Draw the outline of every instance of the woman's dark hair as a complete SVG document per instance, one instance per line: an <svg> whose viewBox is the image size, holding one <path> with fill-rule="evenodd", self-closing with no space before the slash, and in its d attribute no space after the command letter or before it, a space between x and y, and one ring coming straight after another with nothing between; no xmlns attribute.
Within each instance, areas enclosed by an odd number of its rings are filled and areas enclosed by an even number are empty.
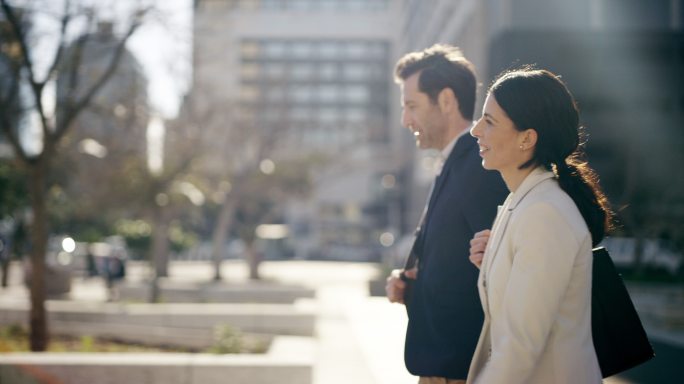
<svg viewBox="0 0 684 384"><path fill-rule="evenodd" d="M418 86L420 91L427 94L430 100L435 103L440 92L446 88L450 88L458 100L459 110L464 119L473 120L477 84L474 65L465 58L459 48L453 46L441 44L436 44L422 51L409 53L400 58L395 67L395 82L401 83L414 74L419 72Z"/></svg>
<svg viewBox="0 0 684 384"><path fill-rule="evenodd" d="M608 200L598 184L598 177L584 159L581 140L582 129L579 122L579 112L573 96L559 77L548 71L529 68L524 68L504 73L497 78L488 91L513 122L517 130L534 129L538 136L532 159L520 166L521 169L533 166L542 166L555 172L560 186L574 201L582 215L591 233L593 247L601 242L610 227L612 214Z"/></svg>

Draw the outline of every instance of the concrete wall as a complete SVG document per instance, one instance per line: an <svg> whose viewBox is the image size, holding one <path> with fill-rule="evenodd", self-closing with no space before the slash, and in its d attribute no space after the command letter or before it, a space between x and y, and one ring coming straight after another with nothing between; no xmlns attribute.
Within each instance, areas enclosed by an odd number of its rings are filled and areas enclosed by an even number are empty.
<svg viewBox="0 0 684 384"><path fill-rule="evenodd" d="M47 307L51 326L66 331L73 330L77 332L85 327L95 334L106 332L109 327L118 327L119 331L126 330L131 333L153 337L159 331L162 335L166 334L166 330L190 337L197 337L204 332L211 332L216 326L227 324L237 328L244 332L269 334L311 336L314 331L315 315L312 309L290 304L192 304L188 303L178 304L133 304L93 303L88 306L83 303L49 302ZM28 316L28 303L9 304L3 302L0 306L0 324L24 323Z"/></svg>
<svg viewBox="0 0 684 384"><path fill-rule="evenodd" d="M158 383L171 384L266 384L273 383L308 384L312 382L312 368L314 344L312 339L297 337L278 337L268 353L263 355L166 354L72 353L27 353L0 355L0 383L23 384L49 383L54 384L114 384L125 383L148 384Z"/></svg>

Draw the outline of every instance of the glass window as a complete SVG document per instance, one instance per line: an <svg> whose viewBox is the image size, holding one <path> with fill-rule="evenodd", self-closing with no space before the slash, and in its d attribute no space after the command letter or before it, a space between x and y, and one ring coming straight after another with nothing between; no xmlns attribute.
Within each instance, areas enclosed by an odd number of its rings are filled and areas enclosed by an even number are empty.
<svg viewBox="0 0 684 384"><path fill-rule="evenodd" d="M295 107L290 110L290 116L292 120L301 121L310 120L311 118L311 111L309 108L301 107Z"/></svg>
<svg viewBox="0 0 684 384"><path fill-rule="evenodd" d="M297 64L291 68L291 74L294 79L298 80L302 80L311 79L314 74L314 67L309 64Z"/></svg>
<svg viewBox="0 0 684 384"><path fill-rule="evenodd" d="M356 103L364 103L369 101L370 97L370 93L368 88L364 86L360 85L355 85L353 86L347 86L345 92L345 100L349 102Z"/></svg>
<svg viewBox="0 0 684 384"><path fill-rule="evenodd" d="M247 85L243 85L240 89L240 99L244 101L255 101L259 98L260 94L260 93L259 89L255 86Z"/></svg>
<svg viewBox="0 0 684 384"><path fill-rule="evenodd" d="M330 124L335 123L339 121L340 115L339 111L335 108L321 108L318 112L318 117L320 122L322 123L326 123Z"/></svg>
<svg viewBox="0 0 684 384"><path fill-rule="evenodd" d="M353 42L347 44L345 50L348 57L353 58L362 58L368 56L368 47L365 43L361 42Z"/></svg>
<svg viewBox="0 0 684 384"><path fill-rule="evenodd" d="M348 108L345 113L345 117L348 122L355 123L360 123L365 121L367 117L367 112L365 109L361 108Z"/></svg>
<svg viewBox="0 0 684 384"><path fill-rule="evenodd" d="M260 112L259 111L259 116L262 121L271 123L280 120L280 113L278 109L274 108L262 108Z"/></svg>
<svg viewBox="0 0 684 384"><path fill-rule="evenodd" d="M328 1L322 0L317 3L319 9L322 10L327 11L331 11L335 10L339 8L339 5L337 1Z"/></svg>
<svg viewBox="0 0 684 384"><path fill-rule="evenodd" d="M249 10L257 9L260 3L256 0L240 0L239 4L239 8Z"/></svg>
<svg viewBox="0 0 684 384"><path fill-rule="evenodd" d="M281 0L261 0L262 6L263 9L272 10L282 10L285 3Z"/></svg>
<svg viewBox="0 0 684 384"><path fill-rule="evenodd" d="M318 54L320 58L327 59L333 59L338 57L342 54L341 49L342 48L340 44L335 42L325 42L319 44L318 49Z"/></svg>
<svg viewBox="0 0 684 384"><path fill-rule="evenodd" d="M241 67L241 76L245 79L254 79L258 77L260 72L260 67L258 64L250 63L244 63Z"/></svg>
<svg viewBox="0 0 684 384"><path fill-rule="evenodd" d="M271 58L279 58L284 56L286 52L286 47L287 49L286 43L282 42L270 42L264 45L264 56Z"/></svg>
<svg viewBox="0 0 684 384"><path fill-rule="evenodd" d="M305 86L294 86L290 88L289 95L295 102L309 102L312 100L313 94L311 87Z"/></svg>
<svg viewBox="0 0 684 384"><path fill-rule="evenodd" d="M293 57L300 58L309 58L312 54L313 48L311 43L307 42L297 42L292 45L291 53Z"/></svg>
<svg viewBox="0 0 684 384"><path fill-rule="evenodd" d="M369 55L373 57L374 58L380 59L385 58L387 50L386 49L386 45L382 43L371 43L368 48L369 51Z"/></svg>
<svg viewBox="0 0 684 384"><path fill-rule="evenodd" d="M366 65L358 64L348 64L343 67L344 78L347 80L362 80L370 78L371 72L371 67Z"/></svg>
<svg viewBox="0 0 684 384"><path fill-rule="evenodd" d="M313 9L315 5L315 0L290 0L286 3L288 4L288 8L294 10L304 10L304 11Z"/></svg>
<svg viewBox="0 0 684 384"><path fill-rule="evenodd" d="M338 69L336 64L328 63L324 63L326 64L321 64L319 67L319 75L321 79L327 80L331 80L337 78L338 74Z"/></svg>
<svg viewBox="0 0 684 384"><path fill-rule="evenodd" d="M338 100L340 96L340 88L336 86L332 85L325 85L319 87L318 94L318 100L324 102L333 102Z"/></svg>
<svg viewBox="0 0 684 384"><path fill-rule="evenodd" d="M267 77L271 79L279 79L284 77L285 75L285 67L283 64L277 63L273 63L265 66L264 71Z"/></svg>
<svg viewBox="0 0 684 384"><path fill-rule="evenodd" d="M246 41L241 43L241 54L243 58L248 59L254 58L258 56L260 52L260 45L258 42L250 41Z"/></svg>
<svg viewBox="0 0 684 384"><path fill-rule="evenodd" d="M285 92L283 88L284 87L270 87L264 91L266 95L265 95L267 100L271 102L279 102L284 100L285 98Z"/></svg>

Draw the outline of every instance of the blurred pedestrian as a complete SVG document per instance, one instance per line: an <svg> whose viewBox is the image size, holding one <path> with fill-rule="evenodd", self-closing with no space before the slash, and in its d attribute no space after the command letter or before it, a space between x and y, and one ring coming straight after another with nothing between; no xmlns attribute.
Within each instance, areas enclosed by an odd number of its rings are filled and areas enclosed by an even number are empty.
<svg viewBox="0 0 684 384"><path fill-rule="evenodd" d="M476 92L476 78L473 66L455 46L436 45L422 51L409 53L399 60L395 69L395 78L402 91L402 124L412 132L419 148L439 150L443 163L433 184L429 199L418 227L409 260L416 260L416 265L407 265L406 270L394 270L387 279L386 292L390 301L407 304L408 322L405 346L405 363L409 372L420 377L419 383L456 383L464 382L482 323L483 315L476 288L478 271L468 260L469 241L476 232L489 228L496 214L496 208L503 200L507 192L500 175L482 168L475 139L468 134L473 121Z"/></svg>
<svg viewBox="0 0 684 384"><path fill-rule="evenodd" d="M602 383L602 378L592 340L591 319L592 248L603 239L611 216L607 200L599 188L595 174L582 159L578 110L574 98L564 84L551 72L526 68L502 74L490 87L481 118L470 132L478 139L483 168L500 172L510 192L493 225L491 233L480 231L472 241L471 258L481 269L478 283L485 319L468 377L468 383L489 384Z"/></svg>

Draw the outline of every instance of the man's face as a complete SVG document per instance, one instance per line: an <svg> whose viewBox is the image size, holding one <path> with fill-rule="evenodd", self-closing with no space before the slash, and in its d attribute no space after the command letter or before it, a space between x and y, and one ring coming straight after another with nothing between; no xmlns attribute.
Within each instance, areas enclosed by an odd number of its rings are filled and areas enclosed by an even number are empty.
<svg viewBox="0 0 684 384"><path fill-rule="evenodd" d="M446 142L447 130L446 120L440 109L438 104L432 102L427 94L420 91L418 85L418 81L420 73L416 73L407 78L402 85L402 125L410 130L414 135L418 147L422 149L435 149L442 150L448 143Z"/></svg>

